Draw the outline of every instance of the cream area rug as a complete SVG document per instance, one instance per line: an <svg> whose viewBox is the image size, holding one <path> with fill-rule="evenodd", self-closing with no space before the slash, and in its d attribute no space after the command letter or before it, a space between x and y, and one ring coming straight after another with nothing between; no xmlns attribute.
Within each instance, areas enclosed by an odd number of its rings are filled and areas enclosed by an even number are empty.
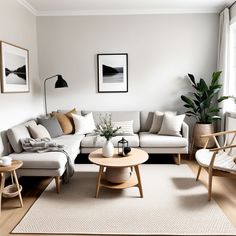
<svg viewBox="0 0 236 236"><path fill-rule="evenodd" d="M236 230L223 213L214 200L208 203L207 196L207 190L200 182L196 182L192 172L187 165L141 165L141 172L143 184L144 198L140 198L138 188L132 188L121 190L101 189L99 198L95 198L95 192L98 167L92 164L81 164L76 166L76 172L69 184L62 185L61 194L56 194L54 181L50 183L46 189L17 226L12 233L67 234L94 234L99 235L103 234L148 235L236 235Z"/></svg>

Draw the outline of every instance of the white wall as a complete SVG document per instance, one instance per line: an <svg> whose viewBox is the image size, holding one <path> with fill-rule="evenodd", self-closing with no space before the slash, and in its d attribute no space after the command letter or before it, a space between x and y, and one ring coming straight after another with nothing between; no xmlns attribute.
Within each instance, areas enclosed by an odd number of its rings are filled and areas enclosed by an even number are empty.
<svg viewBox="0 0 236 236"><path fill-rule="evenodd" d="M61 17L38 17L37 19L40 77L45 78L54 74L61 73L69 84L69 89L52 89L54 81L49 82L48 101L49 110L54 110L58 108L70 108L75 107L79 109L118 110L138 110L173 109L183 111L180 95L189 90L190 86L185 77L188 72L208 79L216 68L219 14L184 14L182 15L147 15L125 16L83 16ZM129 93L103 94L97 92L97 80L96 53L115 53L123 52L128 53L129 61Z"/></svg>
<svg viewBox="0 0 236 236"><path fill-rule="evenodd" d="M36 19L33 15L15 0L0 0L0 40L4 41L20 46L29 50L29 69L30 89L30 93L22 93L6 94L0 93L0 131L5 130L14 125L20 123L38 115L43 113L43 109L41 83L39 79L38 72L37 44Z"/></svg>

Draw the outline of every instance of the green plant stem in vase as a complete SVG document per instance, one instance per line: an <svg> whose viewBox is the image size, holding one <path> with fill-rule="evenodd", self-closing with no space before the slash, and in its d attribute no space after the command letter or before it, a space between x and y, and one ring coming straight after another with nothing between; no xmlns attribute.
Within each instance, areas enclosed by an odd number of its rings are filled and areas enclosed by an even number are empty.
<svg viewBox="0 0 236 236"><path fill-rule="evenodd" d="M100 123L96 125L95 134L99 136L103 137L107 140L106 141L103 147L103 156L106 157L112 157L114 153L114 147L111 141L109 140L113 137L116 136L117 131L122 127L114 127L112 123L111 115L105 115L105 117L100 116Z"/></svg>

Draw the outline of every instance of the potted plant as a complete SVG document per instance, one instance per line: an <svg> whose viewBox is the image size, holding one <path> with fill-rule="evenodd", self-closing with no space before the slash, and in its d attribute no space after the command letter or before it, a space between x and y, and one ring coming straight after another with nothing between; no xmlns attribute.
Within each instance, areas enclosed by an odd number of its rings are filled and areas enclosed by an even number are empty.
<svg viewBox="0 0 236 236"><path fill-rule="evenodd" d="M218 114L220 110L219 103L226 99L227 99L231 96L222 96L218 98L218 94L222 86L219 82L221 71L213 72L211 80L209 86L202 77L197 83L193 74L188 74L191 84L195 91L193 92L191 97L189 97L182 95L181 98L184 102L184 107L188 108L186 115L194 117L196 119L196 123L194 127L193 134L193 141L195 146L200 147L204 147L206 140L200 137L201 135L206 134L213 133L214 131L213 122L222 118ZM214 145L214 141L210 140L207 147L211 147Z"/></svg>
<svg viewBox="0 0 236 236"><path fill-rule="evenodd" d="M114 153L114 147L110 139L115 136L117 132L121 127L114 127L112 123L111 115L105 115L105 117L100 116L100 123L96 125L95 134L106 138L106 142L103 147L102 152L104 157L112 157Z"/></svg>

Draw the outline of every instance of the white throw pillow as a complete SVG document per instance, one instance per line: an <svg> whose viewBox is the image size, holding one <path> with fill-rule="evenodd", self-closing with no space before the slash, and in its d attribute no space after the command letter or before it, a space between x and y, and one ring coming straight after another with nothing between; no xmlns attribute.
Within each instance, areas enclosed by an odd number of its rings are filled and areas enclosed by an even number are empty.
<svg viewBox="0 0 236 236"><path fill-rule="evenodd" d="M48 131L45 127L40 124L39 125L35 124L31 124L27 126L28 129L31 136L33 136L31 137L35 139L40 138L47 138L51 139L51 137Z"/></svg>
<svg viewBox="0 0 236 236"><path fill-rule="evenodd" d="M161 111L155 111L153 117L153 119L151 127L149 131L151 133L158 133L160 131L164 116L164 114L176 115L177 112L173 111L159 112Z"/></svg>
<svg viewBox="0 0 236 236"><path fill-rule="evenodd" d="M163 120L161 128L158 134L161 135L168 135L182 137L182 135L180 133L183 121L185 117L185 114L181 115L174 116L169 114L165 114Z"/></svg>
<svg viewBox="0 0 236 236"><path fill-rule="evenodd" d="M78 134L86 134L91 133L96 129L94 121L92 112L84 116L78 115L72 113L73 121L74 119L75 129L75 133Z"/></svg>
<svg viewBox="0 0 236 236"><path fill-rule="evenodd" d="M122 128L118 130L116 134L119 135L124 135L128 136L130 135L134 135L133 126L133 120L129 121L116 121L112 122L114 128L120 127Z"/></svg>

